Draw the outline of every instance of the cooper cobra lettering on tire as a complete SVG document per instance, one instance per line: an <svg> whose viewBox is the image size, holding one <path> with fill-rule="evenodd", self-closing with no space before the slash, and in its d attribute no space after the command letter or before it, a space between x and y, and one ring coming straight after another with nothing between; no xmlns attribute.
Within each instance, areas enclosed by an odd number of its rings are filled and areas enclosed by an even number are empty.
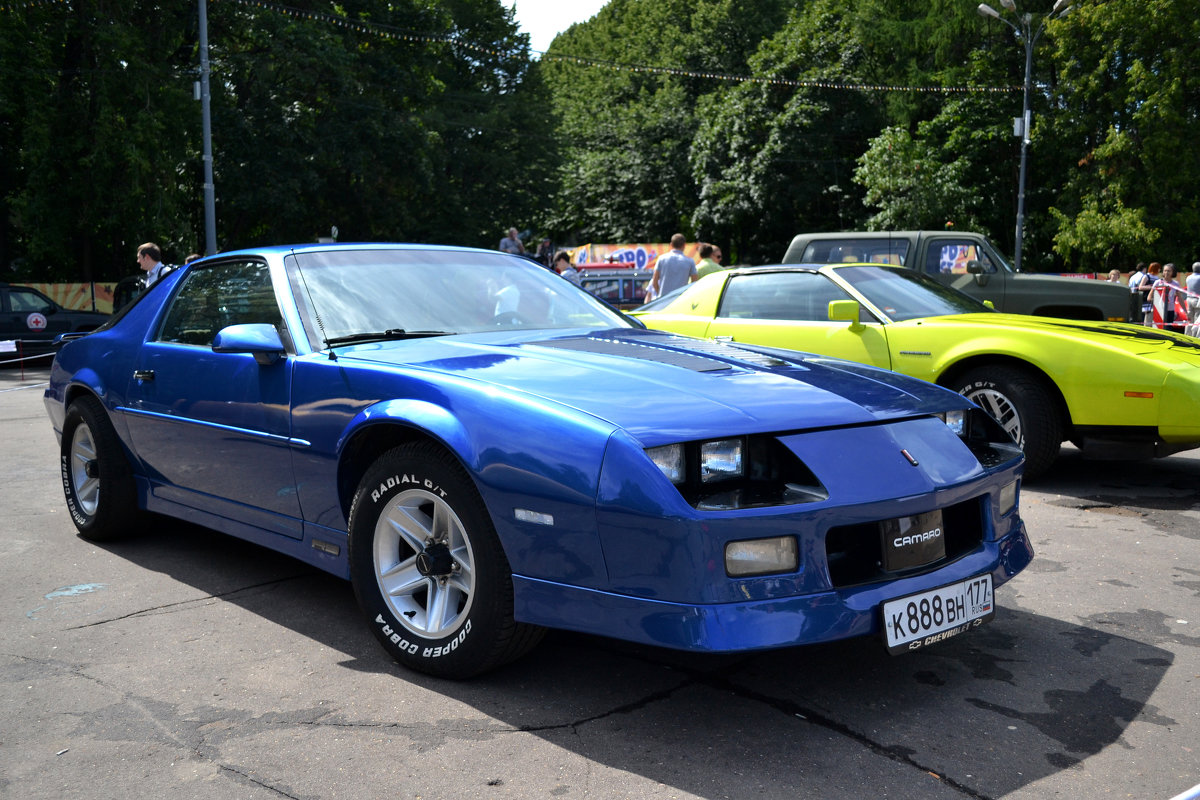
<svg viewBox="0 0 1200 800"><path fill-rule="evenodd" d="M449 453L431 442L405 444L384 454L365 474L352 503L349 523L351 576L357 599L376 637L394 658L410 668L447 678L467 678L522 655L541 639L542 629L514 622L511 571L487 510L467 473Z"/></svg>
<svg viewBox="0 0 1200 800"><path fill-rule="evenodd" d="M1008 366L991 366L971 370L950 387L974 402L996 419L1022 448L1026 458L1025 477L1032 478L1044 473L1057 457L1063 437L1063 423L1056 404L1043 383L1027 370Z"/></svg>
<svg viewBox="0 0 1200 800"><path fill-rule="evenodd" d="M135 485L130 467L119 439L100 402L90 394L71 402L64 419L60 463L65 499L74 524L83 538L95 541L110 540L128 532L135 522L139 513L136 503Z"/></svg>

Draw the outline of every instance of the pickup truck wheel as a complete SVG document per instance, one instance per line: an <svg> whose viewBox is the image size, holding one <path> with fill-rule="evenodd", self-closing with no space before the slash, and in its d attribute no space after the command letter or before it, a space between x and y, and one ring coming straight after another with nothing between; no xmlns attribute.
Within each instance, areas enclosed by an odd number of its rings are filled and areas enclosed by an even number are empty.
<svg viewBox="0 0 1200 800"><path fill-rule="evenodd" d="M433 443L409 443L387 452L367 471L352 502L349 520L349 557L352 582L358 602L374 635L395 659L409 668L444 678L468 678L521 656L541 639L544 629L515 622L511 569L486 508L469 476L449 453Z"/></svg>
<svg viewBox="0 0 1200 800"><path fill-rule="evenodd" d="M1032 478L1044 473L1057 457L1063 437L1063 427L1055 404L1049 392L1039 380L1024 370L1003 365L974 369L962 376L952 388L974 402L994 417L1023 450L1026 458L1025 477Z"/></svg>

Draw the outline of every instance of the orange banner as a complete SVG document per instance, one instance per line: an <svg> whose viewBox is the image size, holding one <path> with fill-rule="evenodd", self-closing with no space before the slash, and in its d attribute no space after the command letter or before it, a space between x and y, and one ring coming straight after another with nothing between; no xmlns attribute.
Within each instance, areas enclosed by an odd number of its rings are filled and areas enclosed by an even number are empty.
<svg viewBox="0 0 1200 800"><path fill-rule="evenodd" d="M13 284L31 287L41 292L66 309L75 310L92 310L104 313L113 313L113 304L114 283L29 283Z"/></svg>

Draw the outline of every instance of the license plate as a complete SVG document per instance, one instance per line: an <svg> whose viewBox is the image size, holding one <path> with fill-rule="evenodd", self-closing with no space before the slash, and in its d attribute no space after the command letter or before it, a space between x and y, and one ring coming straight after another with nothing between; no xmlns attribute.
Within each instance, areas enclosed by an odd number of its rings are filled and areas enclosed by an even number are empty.
<svg viewBox="0 0 1200 800"><path fill-rule="evenodd" d="M995 615L991 574L985 574L959 582L885 602L882 609L886 642L889 652L896 654L912 651L962 633L982 624Z"/></svg>

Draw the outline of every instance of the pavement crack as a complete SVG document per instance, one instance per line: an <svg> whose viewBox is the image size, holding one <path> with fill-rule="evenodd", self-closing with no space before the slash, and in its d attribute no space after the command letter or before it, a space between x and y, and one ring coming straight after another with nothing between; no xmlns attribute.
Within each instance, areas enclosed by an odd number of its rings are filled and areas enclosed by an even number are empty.
<svg viewBox="0 0 1200 800"><path fill-rule="evenodd" d="M694 684L694 680L686 680L673 687L654 692L639 699L610 709L601 713L564 723L541 726L524 726L513 728L514 732L527 733L535 733L544 731L565 730L574 730L585 725L614 716L632 713L669 698L677 692Z"/></svg>
<svg viewBox="0 0 1200 800"><path fill-rule="evenodd" d="M252 776L248 773L226 764L217 764L218 768L224 772L230 773L248 782L261 787L278 795L293 800L300 800L297 796L293 795Z"/></svg>
<svg viewBox="0 0 1200 800"><path fill-rule="evenodd" d="M945 786L975 800L994 800L989 796L979 792L942 773L920 763L905 751L897 748L885 746L862 733L816 710L792 701L747 689L734 683L726 678L702 676L698 680L712 688L731 693L743 698L766 705L791 717L797 717L856 742L877 754L931 776Z"/></svg>
<svg viewBox="0 0 1200 800"><path fill-rule="evenodd" d="M312 573L303 573L234 589L228 591L142 609L125 614L66 628L66 630L80 630L138 617L154 615L161 613L172 613L193 606L238 595L244 593L278 585L296 580L310 578Z"/></svg>

